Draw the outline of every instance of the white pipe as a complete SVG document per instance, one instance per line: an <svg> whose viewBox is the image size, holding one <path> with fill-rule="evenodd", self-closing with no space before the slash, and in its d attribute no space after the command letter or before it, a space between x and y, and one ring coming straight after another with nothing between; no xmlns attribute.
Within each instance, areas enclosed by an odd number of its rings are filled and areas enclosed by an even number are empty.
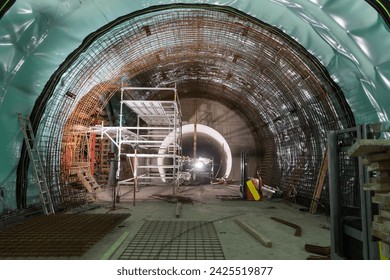
<svg viewBox="0 0 390 280"><path fill-rule="evenodd" d="M232 156L230 148L227 142L223 136L219 132L212 128L208 126L200 124L197 124L197 134L205 134L219 143L223 146L223 152L222 159L224 155L224 160L226 160L226 170L224 176L226 179L230 175L232 167ZM173 143L173 132L171 132L165 139L161 145L159 150L159 154L166 154L166 148L169 144ZM183 126L182 127L182 138L187 134L194 134L194 124L188 124ZM165 170L163 167L159 167L159 172L162 179L165 183ZM163 165L164 158L157 158L157 165Z"/></svg>

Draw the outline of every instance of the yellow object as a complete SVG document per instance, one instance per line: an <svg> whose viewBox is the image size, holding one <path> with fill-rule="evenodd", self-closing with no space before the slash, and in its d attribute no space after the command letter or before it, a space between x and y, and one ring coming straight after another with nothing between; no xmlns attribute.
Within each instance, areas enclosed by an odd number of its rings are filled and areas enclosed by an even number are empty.
<svg viewBox="0 0 390 280"><path fill-rule="evenodd" d="M260 200L260 195L258 191L252 181L253 180L249 180L245 183L247 183L247 186L249 190L255 201L256 201Z"/></svg>

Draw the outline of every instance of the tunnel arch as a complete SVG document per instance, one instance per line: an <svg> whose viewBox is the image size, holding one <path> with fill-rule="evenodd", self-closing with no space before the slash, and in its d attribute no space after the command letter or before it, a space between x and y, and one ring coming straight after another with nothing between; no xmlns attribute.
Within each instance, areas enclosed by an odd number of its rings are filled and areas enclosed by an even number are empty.
<svg viewBox="0 0 390 280"><path fill-rule="evenodd" d="M306 36L301 36L300 32L304 33L302 28L295 33L292 30L300 24L293 25L290 28L286 23L288 17L283 17L280 21L280 25L275 22L276 15L275 18L267 18L267 21L277 26L283 31L293 36L297 40L307 49L314 54L315 54L322 64L326 65L331 71L332 78L338 82L343 88L344 94L347 98L348 103L352 105L352 108L358 121L367 120L371 120L375 119L375 115L381 116L385 119L387 115L383 114L382 109L377 106L380 102L375 102L375 98L373 99L376 110L377 111L373 113L372 107L371 109L369 105L364 105L364 101L355 101L359 99L354 97L356 95L351 95L353 84L348 82L349 78L351 81L356 80L356 77L354 76L350 79L351 75L347 74L345 78L340 75L335 75L335 69L340 69L336 64L342 61L340 56L337 56L339 60L335 60L329 59L328 55L321 56L322 49L320 51L319 45L313 46L316 45L312 42L318 42L315 40L310 40L303 38ZM72 59L78 59L80 60L88 58L89 54L88 55L82 47L75 51L75 56L70 56L68 60L63 64L59 71L54 74L52 79L46 85L46 87L40 98L37 100L36 105L33 111L32 118L34 126L37 128L39 124L44 127L45 121L49 121L45 124L50 123L49 119L53 117L45 113L44 108L48 106L53 106L57 101L57 106L60 101L55 98L50 97L50 87L61 85L69 85L66 75L69 75L71 72L69 67L72 63ZM302 139L301 141L299 133L291 133L283 132L283 123L293 123L298 121L293 118L287 119L283 121L283 117L281 118L277 115L275 113L273 118L271 115L264 116L258 119L266 119L268 116L269 122L254 123L254 132L263 136L268 134L262 132L267 131L267 127L271 130L277 131L281 130L282 133L276 137L278 139L273 143L269 142L270 146L274 145L274 152L269 155L277 154L283 157L283 154L287 155L286 159L291 161L299 166L299 164L305 165L296 160L296 157L288 158L288 153L284 153L283 149L281 149L281 145L277 145L279 143L291 141L292 138L301 143L306 143ZM318 7L310 8L306 6L293 5L282 4L289 1L273 1L273 4L267 3L269 1L263 1L263 4L267 7L274 5L279 5L281 9L277 11L279 15L285 13L291 14L292 13L298 16L298 17L305 18L305 15L309 15L306 18L312 20L311 16L315 13L313 11ZM239 4L234 8L238 8L235 11L241 10L246 12L245 15L252 14L256 17L261 18L261 13L257 7L258 3L251 4L257 1L249 1L248 4ZM345 44L343 45L344 42L341 42L341 47L345 48L340 50L345 51L344 53L346 57L351 57L351 61L355 59L355 60L362 60L361 65L368 64L367 58L362 59L361 54L357 51L351 55L350 49L351 45ZM277 73L268 73L264 79L265 83L269 82L269 85L273 85L271 81L279 81L278 84L284 86L282 82L284 80L280 77L280 73L276 72ZM365 67L361 73L363 77L360 81L364 81L363 86L368 86L363 90L372 90L368 87L372 86L369 79L364 79L370 75L366 75L367 69L370 67ZM100 87L104 87L103 83L98 83L101 81L93 81L89 86L91 87L89 92L94 91L98 92ZM380 64L378 60L376 71L378 71L380 77L385 77L382 70L385 69L384 59L383 58ZM137 10L136 14L132 14L132 16L140 16L144 12L143 8L146 8L142 0L142 4L136 8L132 7L135 10ZM247 111L241 108L245 107L242 103L237 109L245 112L249 123L255 119L256 115L250 116ZM95 42L94 40L99 36L95 33L85 39L84 43L88 45L88 43ZM26 171L26 166L23 159L23 152L22 154L21 165L19 169L19 175ZM271 150L268 146L266 150L262 147L259 147L258 151L260 155L264 158L265 152ZM369 108L370 113L367 113L367 117L360 114L362 108ZM44 143L48 139L52 140L49 135L44 135L44 133L41 133L42 138ZM252 84L250 83L246 83L245 76L239 76L237 80L241 81L245 84ZM290 114L296 114L295 108L292 106L291 110L287 111L287 115ZM320 151L321 147L321 143L315 149L311 148L313 153ZM315 111L319 112L323 111L324 108L312 106ZM311 117L304 113L299 117L304 120ZM224 7L216 6L216 10L221 8L224 12L230 8ZM17 189L21 189L25 182L19 182ZM338 28L335 32L330 35L341 35ZM72 102L71 100L66 100L63 105L66 106ZM234 61L232 60L240 61L239 57L234 57L233 55L231 63ZM232 2L226 4L233 7L238 4ZM329 40L330 48L326 49L325 53L329 51L333 46ZM324 12L324 14L329 13L327 14L332 15L330 8L328 6L328 12ZM117 83L117 80L111 80L108 84L113 84ZM258 95L257 98L251 98L255 101L259 99L263 95ZM321 13L318 13L319 21L323 19ZM293 88L285 87L287 88L284 90L291 91L295 89ZM307 24L312 26L317 23L308 21L310 22ZM138 79L142 80L142 74L136 76ZM128 19L128 16L125 16L119 20L124 20ZM280 183L280 180L276 180L272 184L276 184ZM104 26L100 31L103 32L108 26ZM58 156L54 153L50 153L50 155L54 155L55 159ZM340 100L343 101L344 97L342 94ZM77 14L77 8L74 13L68 13L71 14ZM349 69L350 65L346 65L349 67L344 67L344 69ZM157 7L152 7L153 8L147 11L149 12ZM263 129L256 129L260 126L261 128L263 124ZM50 14L49 18L54 17L54 15ZM77 66L79 67L83 67L82 63ZM108 18L112 17L114 14L113 12ZM303 7L308 9L303 12ZM33 90L39 87L39 83L37 87L36 85ZM259 105L258 102L254 102L253 104ZM343 108L348 110L348 105ZM219 97L213 96L209 98L217 98ZM378 100L383 99L382 97L378 97ZM297 101L304 101L304 99L299 100L299 97ZM334 27L333 23L328 25ZM252 8L254 12L249 12ZM312 31L310 31L310 36L312 36ZM18 77L16 77L15 81L18 81ZM276 162L276 167L278 167L278 162ZM213 1L204 1L208 3ZM305 148L304 144L300 146ZM22 178L26 176L24 176L17 176ZM332 36L326 37L331 39ZM6 79L7 84L10 82ZM239 100L240 104L243 100ZM271 107L263 105L267 108ZM39 7L35 7L36 9L41 8ZM369 46L374 49L376 49L372 46ZM23 73L23 70L18 73ZM259 164L264 164L264 161ZM162 6L158 7L160 10ZM250 62L249 59L245 61ZM48 150L52 149L50 146ZM167 6L162 9L168 8ZM79 9L82 10L83 6ZM239 12L238 14L244 15ZM268 163L267 166L271 166ZM274 180L271 177L270 180ZM210 5L208 8L211 9ZM315 5L311 3L310 5ZM283 173L285 170L283 168ZM286 177L284 180L288 179ZM351 7L355 8L356 6ZM50 38L54 38L53 36ZM205 82L204 80L201 82ZM271 89L274 87L270 87ZM338 65L341 66L342 64ZM379 81L378 84L379 87ZM343 103L339 102L341 104ZM307 125L309 127L311 126Z"/></svg>
<svg viewBox="0 0 390 280"><path fill-rule="evenodd" d="M334 84L318 61L297 43L276 29L264 23L230 9L213 6L196 5L189 7L172 6L150 11L139 17L132 17L109 28L85 50L83 56L71 65L53 90L50 107L46 108L45 118L41 120L39 135L42 142L48 138L50 143L46 148L52 184L64 185L60 161L68 136L72 137L77 127L92 125L95 116L119 89L119 83L136 86L169 86L176 84L179 94L186 96L203 96L226 103L231 108L236 107L248 124L256 139L259 169L266 184L284 189L298 184L305 187L303 195L309 196L324 152L326 131L351 126L354 122L352 114L339 88ZM146 92L133 95L134 99L166 99L170 97L163 93Z"/></svg>

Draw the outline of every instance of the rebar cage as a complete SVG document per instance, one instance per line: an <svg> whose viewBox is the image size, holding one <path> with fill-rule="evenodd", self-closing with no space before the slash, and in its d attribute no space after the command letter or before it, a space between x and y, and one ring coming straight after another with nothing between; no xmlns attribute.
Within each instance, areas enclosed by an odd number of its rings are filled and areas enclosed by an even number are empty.
<svg viewBox="0 0 390 280"><path fill-rule="evenodd" d="M107 25L94 40L81 46L78 53L83 51L83 55L69 58L72 62L55 85L41 94L50 97L45 104L45 113L34 110L35 127L39 124L38 133L39 144L47 159L47 174L55 195L60 194L61 179L64 175L62 146L72 127L93 125L100 118L113 95L119 92L121 81L130 86L165 87L176 83L182 99L194 97L218 101L237 113L251 130L256 143L257 165L264 182L268 185L282 188L286 191L299 187L298 195L301 203L309 205L326 144L326 132L352 126L354 122L352 113L340 89L330 78L323 66L301 46L292 39L277 29L232 9L206 5L174 8L168 6L157 7L143 14L129 15ZM163 100L170 97L163 93L142 92L134 98L148 100ZM26 184L19 182L19 196L25 195ZM20 168L21 175L26 171Z"/></svg>

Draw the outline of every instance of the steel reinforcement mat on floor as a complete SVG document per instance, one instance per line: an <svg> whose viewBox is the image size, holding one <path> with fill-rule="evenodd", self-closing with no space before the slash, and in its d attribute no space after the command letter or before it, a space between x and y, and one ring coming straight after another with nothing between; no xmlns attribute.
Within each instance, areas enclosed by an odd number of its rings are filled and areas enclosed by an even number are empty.
<svg viewBox="0 0 390 280"><path fill-rule="evenodd" d="M130 214L59 214L35 217L20 224L15 225L8 229L0 232L0 259L19 258L72 257L81 256L90 248L103 237L111 231L120 223L130 216Z"/></svg>
<svg viewBox="0 0 390 280"><path fill-rule="evenodd" d="M221 260L225 259L223 251L213 223L205 221L146 221L119 258L121 260L132 260L136 259L145 260L155 259L159 260L176 259L180 260L197 259L203 260L212 259L217 259Z"/></svg>

